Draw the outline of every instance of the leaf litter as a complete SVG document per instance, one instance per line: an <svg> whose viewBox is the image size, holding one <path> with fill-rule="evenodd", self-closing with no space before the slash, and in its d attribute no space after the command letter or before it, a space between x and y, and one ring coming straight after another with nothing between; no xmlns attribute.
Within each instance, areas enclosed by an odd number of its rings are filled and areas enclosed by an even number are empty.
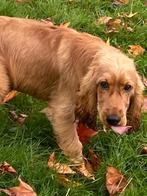
<svg viewBox="0 0 147 196"><path fill-rule="evenodd" d="M97 135L98 132L92 129L87 127L87 126L82 123L79 123L78 127L77 128L77 132L79 137L79 141L80 140L82 144L87 144L89 142L90 138L96 135Z"/></svg>
<svg viewBox="0 0 147 196"><path fill-rule="evenodd" d="M21 126L25 123L26 119L28 116L26 114L22 113L21 113L17 115L16 111L9 111L10 118L19 125Z"/></svg>
<svg viewBox="0 0 147 196"><path fill-rule="evenodd" d="M106 180L106 186L108 191L111 196L113 195L114 196L118 193L122 193L126 188L130 182L131 181L129 181L124 177L120 171L115 168L111 166L109 166L107 167Z"/></svg>
<svg viewBox="0 0 147 196"><path fill-rule="evenodd" d="M19 94L21 93L15 90L13 90L9 92L4 98L2 102L2 103L6 103L13 99L15 97Z"/></svg>
<svg viewBox="0 0 147 196"><path fill-rule="evenodd" d="M19 182L19 186L6 189L0 189L0 192L2 192L10 196L37 196L36 191L35 193L31 186L26 183L27 182L22 181L20 177L18 178Z"/></svg>
<svg viewBox="0 0 147 196"><path fill-rule="evenodd" d="M0 174L4 174L2 173L6 172L10 174L16 174L17 173L15 169L8 163L5 161L0 165Z"/></svg>
<svg viewBox="0 0 147 196"><path fill-rule="evenodd" d="M142 46L138 45L130 45L128 50L129 54L131 54L135 56L142 55L144 54L145 50Z"/></svg>

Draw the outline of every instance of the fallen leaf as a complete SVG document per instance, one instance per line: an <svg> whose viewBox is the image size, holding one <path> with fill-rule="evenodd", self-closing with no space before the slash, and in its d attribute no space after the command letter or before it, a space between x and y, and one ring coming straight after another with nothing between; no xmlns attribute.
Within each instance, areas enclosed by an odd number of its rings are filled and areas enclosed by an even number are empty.
<svg viewBox="0 0 147 196"><path fill-rule="evenodd" d="M63 174L75 174L76 172L71 169L68 165L60 163L56 161L55 153L53 152L50 156L48 162L48 166L49 168L54 170L58 173Z"/></svg>
<svg viewBox="0 0 147 196"><path fill-rule="evenodd" d="M6 189L0 189L0 192L2 192L10 196L37 196L37 195L33 190L31 186L24 182L19 178L18 179L20 183L18 187L14 187Z"/></svg>
<svg viewBox="0 0 147 196"><path fill-rule="evenodd" d="M0 165L0 173L2 173L7 172L11 174L15 174L16 172L16 171L10 164L5 161Z"/></svg>
<svg viewBox="0 0 147 196"><path fill-rule="evenodd" d="M144 146L141 150L141 154L147 154L147 146Z"/></svg>
<svg viewBox="0 0 147 196"><path fill-rule="evenodd" d="M70 26L70 22L64 22L59 25L61 27L65 27L66 28Z"/></svg>
<svg viewBox="0 0 147 196"><path fill-rule="evenodd" d="M100 167L100 159L96 154L93 149L89 149L89 152L90 160L89 160L91 164L94 171L97 171Z"/></svg>
<svg viewBox="0 0 147 196"><path fill-rule="evenodd" d="M116 5L125 5L129 3L129 0L113 0L113 4Z"/></svg>
<svg viewBox="0 0 147 196"><path fill-rule="evenodd" d="M108 191L110 195L114 195L114 194L123 192L127 186L128 184L128 182L124 176L115 168L111 166L109 166L107 167L106 180L106 186Z"/></svg>
<svg viewBox="0 0 147 196"><path fill-rule="evenodd" d="M13 90L9 92L4 98L2 102L4 103L8 102L18 95L20 92Z"/></svg>
<svg viewBox="0 0 147 196"><path fill-rule="evenodd" d="M128 132L129 129L131 129L131 126L111 126L112 130L116 133L117 133L121 135Z"/></svg>
<svg viewBox="0 0 147 196"><path fill-rule="evenodd" d="M147 110L147 96L144 96L144 102L142 108L142 112L145 112L146 114Z"/></svg>
<svg viewBox="0 0 147 196"><path fill-rule="evenodd" d="M141 55L143 55L145 51L145 49L139 45L130 45L128 50L129 54L132 54L136 56Z"/></svg>
<svg viewBox="0 0 147 196"><path fill-rule="evenodd" d="M22 113L18 115L17 114L15 111L9 111L10 116L13 121L14 121L19 125L23 125L24 124L26 119L28 116L27 115Z"/></svg>
<svg viewBox="0 0 147 196"><path fill-rule="evenodd" d="M18 117L18 116L15 111L9 111L10 116L13 121L17 121Z"/></svg>
<svg viewBox="0 0 147 196"><path fill-rule="evenodd" d="M83 163L80 165L76 167L76 170L81 174L88 178L88 179L95 180L94 170L93 170L92 166L86 158L84 158L84 163Z"/></svg>
<svg viewBox="0 0 147 196"><path fill-rule="evenodd" d="M26 114L20 113L22 114L19 114L17 121L17 122L19 125L23 125L24 124L26 119L28 116Z"/></svg>
<svg viewBox="0 0 147 196"><path fill-rule="evenodd" d="M117 32L123 27L124 27L124 25L121 20L122 19L116 18L118 19L111 19L106 23L107 29L106 33Z"/></svg>
<svg viewBox="0 0 147 196"><path fill-rule="evenodd" d="M88 128L87 126L82 123L79 123L78 128L77 126L77 131L79 138L82 143L83 144L87 144L90 138L98 134L97 133L97 132L92 129Z"/></svg>
<svg viewBox="0 0 147 196"><path fill-rule="evenodd" d="M107 24L110 19L112 19L112 17L107 16L103 16L99 18L96 23L101 24Z"/></svg>
<svg viewBox="0 0 147 196"><path fill-rule="evenodd" d="M48 162L48 166L49 168L54 170L59 174L75 174L76 172L71 169L68 165L61 163L57 162L56 159L54 151L50 156ZM94 173L92 168L88 162L88 161L85 157L84 159L84 163L80 164L81 165L77 164L73 164L72 166L74 169L75 170L89 179L90 179L94 180L95 178L94 174L92 173Z"/></svg>

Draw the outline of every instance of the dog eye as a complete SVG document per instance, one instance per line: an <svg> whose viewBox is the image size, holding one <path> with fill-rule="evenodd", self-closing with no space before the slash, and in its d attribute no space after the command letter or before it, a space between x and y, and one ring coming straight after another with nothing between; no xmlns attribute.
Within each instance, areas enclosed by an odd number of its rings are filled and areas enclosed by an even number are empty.
<svg viewBox="0 0 147 196"><path fill-rule="evenodd" d="M100 84L101 88L105 90L109 89L109 85L107 81L102 81Z"/></svg>
<svg viewBox="0 0 147 196"><path fill-rule="evenodd" d="M132 89L132 86L128 84L127 83L124 87L124 89L127 93L128 92Z"/></svg>

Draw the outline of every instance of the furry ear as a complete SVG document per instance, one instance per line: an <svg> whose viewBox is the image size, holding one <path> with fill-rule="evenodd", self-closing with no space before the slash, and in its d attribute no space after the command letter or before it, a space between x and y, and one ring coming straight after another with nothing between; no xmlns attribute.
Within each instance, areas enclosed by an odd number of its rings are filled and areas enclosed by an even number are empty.
<svg viewBox="0 0 147 196"><path fill-rule="evenodd" d="M139 128L140 124L141 113L141 109L143 104L143 94L144 86L138 74L137 76L137 82L134 96L131 99L130 105L127 116L128 118L128 125L132 126L132 130L135 131Z"/></svg>
<svg viewBox="0 0 147 196"><path fill-rule="evenodd" d="M80 88L78 93L76 109L76 116L80 119L78 120L84 122L92 128L96 127L96 123L97 105L97 100L96 85L95 74L96 70L94 66L90 68L88 72L85 76L81 82Z"/></svg>

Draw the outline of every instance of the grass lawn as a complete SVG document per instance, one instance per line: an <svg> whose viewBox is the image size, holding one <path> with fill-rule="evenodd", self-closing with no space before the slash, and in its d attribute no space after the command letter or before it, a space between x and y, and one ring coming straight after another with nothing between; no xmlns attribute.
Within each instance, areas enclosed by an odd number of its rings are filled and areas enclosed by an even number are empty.
<svg viewBox="0 0 147 196"><path fill-rule="evenodd" d="M39 196L108 196L105 184L105 175L107 165L112 165L120 170L127 178L132 180L128 187L122 195L129 196L147 196L147 155L140 155L139 151L142 146L147 144L147 115L142 114L142 124L139 131L130 135L119 136L111 132L101 132L91 140L84 150L86 154L88 148L92 147L101 158L102 162L101 166L96 175L96 181L92 182L79 175L71 177L80 182L81 186L74 188L61 186L58 182L56 173L48 169L47 164L47 160L50 153L55 151L59 160L63 161L63 157L60 150L57 145L52 133L52 129L50 124L43 114L39 112L47 104L28 96L20 94L15 99L0 107L0 164L5 160L11 164L16 169L23 180L32 186ZM30 3L19 4L12 0L0 0L0 15L2 15L40 19L51 17L56 24L70 21L70 26L78 30L88 32L101 37L105 40L109 39L111 44L120 48L127 53L128 46L137 44L147 49L147 6L144 5L145 1L141 0L131 0L127 5L117 6L113 4L110 0L41 0L35 0ZM106 26L97 24L98 18L105 15L114 18L125 12L130 13L131 11L137 14L131 18L122 18L123 22L132 28L134 32L123 29L116 33L105 34ZM24 113L28 115L26 122L23 126L17 126L15 122L12 122L8 114L10 110L16 110L17 112ZM18 184L17 178L7 174L3 174L0 178L0 188L5 188L15 186ZM147 56L145 52L144 56L134 57L139 72L147 77Z"/></svg>

